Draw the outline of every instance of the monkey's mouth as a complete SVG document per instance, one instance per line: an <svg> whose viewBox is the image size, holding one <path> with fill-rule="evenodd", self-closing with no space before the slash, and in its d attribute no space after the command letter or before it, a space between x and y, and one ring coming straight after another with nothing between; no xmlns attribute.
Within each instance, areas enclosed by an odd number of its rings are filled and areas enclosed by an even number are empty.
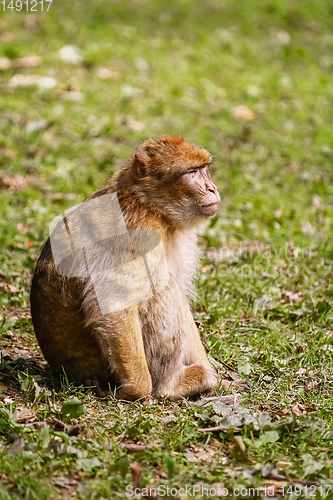
<svg viewBox="0 0 333 500"><path fill-rule="evenodd" d="M207 205L201 205L200 209L204 215L211 215L216 213L218 206L218 202L214 202L216 203L205 204Z"/></svg>
<svg viewBox="0 0 333 500"><path fill-rule="evenodd" d="M216 202L212 203L203 205L200 206L203 208L213 208L217 209L218 205L218 202Z"/></svg>

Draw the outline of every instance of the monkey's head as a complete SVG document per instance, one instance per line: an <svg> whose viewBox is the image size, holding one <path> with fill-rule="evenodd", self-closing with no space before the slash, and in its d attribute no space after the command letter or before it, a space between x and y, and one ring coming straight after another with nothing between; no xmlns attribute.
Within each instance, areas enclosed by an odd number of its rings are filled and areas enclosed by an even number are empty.
<svg viewBox="0 0 333 500"><path fill-rule="evenodd" d="M130 173L135 192L138 196L152 211L165 217L175 226L185 226L194 224L201 218L213 217L216 212L220 198L218 191L210 176L209 166L213 159L209 152L177 136L162 136L155 139L148 140L142 143L135 153L130 166Z"/></svg>

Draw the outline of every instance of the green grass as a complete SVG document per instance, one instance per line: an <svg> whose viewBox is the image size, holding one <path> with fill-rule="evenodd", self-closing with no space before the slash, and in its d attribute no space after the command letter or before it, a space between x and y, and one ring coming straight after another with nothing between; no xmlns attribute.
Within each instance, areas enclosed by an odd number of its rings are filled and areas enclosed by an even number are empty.
<svg viewBox="0 0 333 500"><path fill-rule="evenodd" d="M131 0L86 2L53 0L50 10L33 19L23 12L0 11L0 57L8 57L10 67L0 73L0 268L7 277L0 277L0 325L2 357L0 368L0 499L126 499L126 487L134 483L133 462L142 466L141 487L183 488L187 485L227 488L260 488L272 484L275 496L312 496L315 484L317 497L333 498L333 329L332 325L333 203L333 79L333 5L327 0L297 2L277 0L258 2L206 0L201 2ZM218 217L199 229L202 255L194 314L213 363L222 371L235 372L253 382L253 391L232 416L219 404L205 408L190 404L178 405L165 400L125 405L112 399L97 401L87 389L70 386L66 380L49 372L40 355L28 314L30 281L41 244L47 237L49 222L62 211L78 203L107 180L122 159L142 140L162 133L179 134L214 152L213 175L223 196ZM55 429L54 421L39 429L16 422L14 413L28 407L37 422L55 418L84 425L77 437ZM12 86L10 81L15 74L53 77L54 88ZM60 61L58 51L66 44L77 44L84 61L78 66ZM36 68L14 68L16 59L35 53L43 59ZM130 455L120 444L155 442L151 448ZM253 113L253 120L235 118L235 107L245 104ZM61 410L74 396L81 401L68 419ZM196 429L217 424L230 428L226 431L201 433ZM11 431L16 434L17 452L8 454ZM203 498L217 498L212 491ZM170 492L168 498L181 498Z"/></svg>

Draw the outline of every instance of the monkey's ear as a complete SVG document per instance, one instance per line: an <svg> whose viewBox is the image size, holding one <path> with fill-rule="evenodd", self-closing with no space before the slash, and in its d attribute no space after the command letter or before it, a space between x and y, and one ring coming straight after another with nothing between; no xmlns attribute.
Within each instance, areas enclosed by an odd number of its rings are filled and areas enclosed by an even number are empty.
<svg viewBox="0 0 333 500"><path fill-rule="evenodd" d="M132 173L135 179L139 180L140 179L146 176L146 168L144 163L135 155L132 165Z"/></svg>

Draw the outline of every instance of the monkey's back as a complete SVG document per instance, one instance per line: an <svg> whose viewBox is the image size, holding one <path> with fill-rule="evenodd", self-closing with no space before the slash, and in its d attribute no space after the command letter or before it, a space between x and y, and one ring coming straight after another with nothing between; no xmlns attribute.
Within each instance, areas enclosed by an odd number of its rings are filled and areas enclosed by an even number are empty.
<svg viewBox="0 0 333 500"><path fill-rule="evenodd" d="M31 314L35 333L44 356L51 366L61 372L65 371L70 381L82 382L95 376L101 383L107 386L108 382L112 382L112 378L97 341L84 324L84 312L82 308L82 295L84 283L79 278L66 278L58 274L55 268L49 238L43 249L37 264L32 283L31 292Z"/></svg>

